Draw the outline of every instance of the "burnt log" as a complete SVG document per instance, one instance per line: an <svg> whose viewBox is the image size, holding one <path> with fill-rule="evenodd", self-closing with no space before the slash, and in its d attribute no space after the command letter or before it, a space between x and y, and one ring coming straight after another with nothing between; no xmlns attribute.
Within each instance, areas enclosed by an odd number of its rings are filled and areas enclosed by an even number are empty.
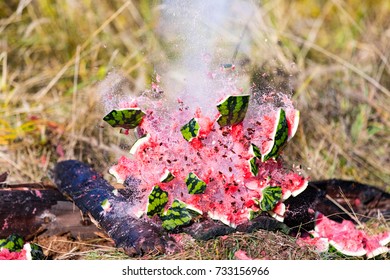
<svg viewBox="0 0 390 280"><path fill-rule="evenodd" d="M0 238L5 238L10 235L16 233L26 239L31 239L36 235L50 235L70 233L74 237L87 238L95 236L95 232L100 231L89 221L88 217L84 217L74 203L62 195L55 186L41 183L23 184L11 184L2 183L0 186Z"/></svg>
<svg viewBox="0 0 390 280"><path fill-rule="evenodd" d="M123 248L127 254L131 255L154 251L163 252L167 249L173 248L174 244L166 232L156 225L149 221L132 216L127 210L130 205L128 200L119 193L115 193L115 188L110 185L102 176L86 164L72 160L59 162L54 171L54 179L57 186L60 191L71 198L78 207L85 213L89 214L97 223L114 241L117 247ZM103 209L104 201L110 201L110 209Z"/></svg>

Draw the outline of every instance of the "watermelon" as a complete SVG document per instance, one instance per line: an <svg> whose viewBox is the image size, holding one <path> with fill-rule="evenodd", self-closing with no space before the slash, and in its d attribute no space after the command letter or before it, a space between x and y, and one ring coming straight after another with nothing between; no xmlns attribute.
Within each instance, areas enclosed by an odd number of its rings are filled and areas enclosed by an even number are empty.
<svg viewBox="0 0 390 280"><path fill-rule="evenodd" d="M196 118L192 118L188 123L181 127L180 131L183 136L183 138L189 142L193 139L197 137L198 137L200 129L199 123L198 122Z"/></svg>
<svg viewBox="0 0 390 280"><path fill-rule="evenodd" d="M161 183L167 183L173 180L176 177L167 169L166 169L160 180Z"/></svg>
<svg viewBox="0 0 390 280"><path fill-rule="evenodd" d="M343 254L349 256L365 256L368 258L372 258L378 255L389 252L389 248L385 247L389 240L390 232L385 232L380 234L372 235L369 234L363 230L359 229L350 221L344 220L340 223L331 220L322 214L320 213L316 213L316 219L314 232L311 234L316 238L323 238L329 241L329 244L338 251ZM300 240L304 242L306 240Z"/></svg>
<svg viewBox="0 0 390 280"><path fill-rule="evenodd" d="M250 96L241 94L242 90L235 87L234 80L227 80L215 94L217 100L222 101L206 108L190 108L182 100L178 101L179 106L177 110L167 106L161 101L148 100L145 94L133 102L147 108L146 114L136 108L132 108L133 119L138 122L130 121L140 137L130 150L131 156L119 158L118 163L110 168L109 172L114 175L119 183L123 183L129 178L134 178L137 183L131 186L136 198L132 202L131 213L138 217L146 213L143 218L160 221L164 228L171 230L187 225L192 221L187 212L192 208L212 218L232 227L242 224L261 213L267 213L279 221L283 220L285 209L283 202L290 195L297 195L306 188L308 180L284 167L284 162L277 156L296 131L299 114L293 107L278 107L259 104L251 101ZM121 114L116 113L107 119L122 120L126 117L114 117ZM231 92L226 98L220 98ZM114 125L120 125L118 120Z"/></svg>
<svg viewBox="0 0 390 280"><path fill-rule="evenodd" d="M188 190L188 193L193 194L199 194L204 193L204 192L206 188L206 183L200 179L199 178L197 175L191 172L192 173L189 173L185 180Z"/></svg>
<svg viewBox="0 0 390 280"><path fill-rule="evenodd" d="M288 128L288 141L292 139L296 133L298 127L300 115L300 113L298 110L292 109L294 110L290 110L286 111L286 117Z"/></svg>
<svg viewBox="0 0 390 280"><path fill-rule="evenodd" d="M147 216L151 217L157 214L159 215L163 212L164 208L168 201L168 192L164 191L157 185L156 184L151 192L148 197L147 212Z"/></svg>
<svg viewBox="0 0 390 280"><path fill-rule="evenodd" d="M110 211L111 207L111 204L108 199L106 199L101 202L101 206L104 212L106 212Z"/></svg>
<svg viewBox="0 0 390 280"><path fill-rule="evenodd" d="M12 234L5 239L0 239L0 260L42 260L46 258L41 247L39 245L32 243L25 243L22 237L16 234Z"/></svg>
<svg viewBox="0 0 390 280"><path fill-rule="evenodd" d="M286 144L287 143L288 135L288 126L285 112L283 109L279 109L275 123L274 129L270 136L271 140L272 138L271 145L268 146L268 149L262 152L262 162L267 161L267 160L272 158L276 159L279 155L279 154Z"/></svg>
<svg viewBox="0 0 390 280"><path fill-rule="evenodd" d="M187 225L191 222L192 218L201 214L202 212L192 207L190 207L185 203L177 199L175 199L172 204L170 208L160 216L162 221L162 226L167 230L172 230L178 227L182 226Z"/></svg>
<svg viewBox="0 0 390 280"><path fill-rule="evenodd" d="M250 171L253 176L257 176L258 174L259 169L258 168L256 157L254 157L249 160Z"/></svg>
<svg viewBox="0 0 390 280"><path fill-rule="evenodd" d="M273 210L280 200L282 196L282 190L280 186L269 186L265 188L264 188L262 192L262 196L260 201L259 202L260 209L264 211L269 211Z"/></svg>
<svg viewBox="0 0 390 280"><path fill-rule="evenodd" d="M221 127L225 126L229 126L240 123L244 120L248 107L250 95L242 95L240 96L229 96L217 104L217 108L220 114L219 118L216 120Z"/></svg>
<svg viewBox="0 0 390 280"><path fill-rule="evenodd" d="M284 220L284 215L286 211L286 207L284 203L280 202L278 202L274 208L267 212L271 215L270 216L281 222L285 221Z"/></svg>
<svg viewBox="0 0 390 280"><path fill-rule="evenodd" d="M104 116L103 120L110 124L113 127L120 127L126 129L132 129L138 126L141 122L145 114L141 109L137 108L131 108L127 109L113 110L112 111L105 116Z"/></svg>
<svg viewBox="0 0 390 280"><path fill-rule="evenodd" d="M129 152L129 153L133 155L139 150L141 146L148 142L150 139L150 134L146 134L144 135L138 139L136 141L132 146Z"/></svg>

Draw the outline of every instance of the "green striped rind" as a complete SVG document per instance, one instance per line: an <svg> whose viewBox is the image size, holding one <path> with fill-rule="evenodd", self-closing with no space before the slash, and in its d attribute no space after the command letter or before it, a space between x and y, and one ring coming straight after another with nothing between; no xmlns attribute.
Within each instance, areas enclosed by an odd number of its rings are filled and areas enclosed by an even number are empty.
<svg viewBox="0 0 390 280"><path fill-rule="evenodd" d="M260 150L260 148L253 144L251 144L250 147L250 153L256 157L260 159L262 158Z"/></svg>
<svg viewBox="0 0 390 280"><path fill-rule="evenodd" d="M250 171L253 176L257 176L258 174L259 169L257 163L257 159L256 157L252 157L248 162L249 162L250 170Z"/></svg>
<svg viewBox="0 0 390 280"><path fill-rule="evenodd" d="M168 170L166 170L162 177L161 176L160 182L165 183L167 183L173 180L176 177Z"/></svg>
<svg viewBox="0 0 390 280"><path fill-rule="evenodd" d="M282 196L282 190L280 186L269 186L265 188L264 188L262 192L262 197L259 204L261 210L265 211L269 211L273 210L276 205L280 200Z"/></svg>
<svg viewBox="0 0 390 280"><path fill-rule="evenodd" d="M116 127L120 127L126 129L132 129L138 126L141 122L145 114L141 109L137 108L129 108L131 109L114 110L116 109L113 110L104 117L103 120L110 124L111 126Z"/></svg>
<svg viewBox="0 0 390 280"><path fill-rule="evenodd" d="M195 174L191 172L191 173L188 174L185 180L185 182L187 186L189 194L199 194L204 193L204 192L206 188L206 183L197 177L196 174Z"/></svg>
<svg viewBox="0 0 390 280"><path fill-rule="evenodd" d="M164 229L168 230L172 230L176 228L177 227L186 225L190 223L192 219L192 216L190 212L187 208L186 204L180 201L175 199L173 202L171 207L162 215L161 216L161 220L163 221L162 225Z"/></svg>
<svg viewBox="0 0 390 280"><path fill-rule="evenodd" d="M274 142L273 146L271 150L268 154L262 156L262 161L264 162L271 158L272 158L276 159L278 156L281 150L283 149L287 142L288 138L288 127L285 110L281 109L280 108L279 120L277 125L276 132L274 138Z"/></svg>
<svg viewBox="0 0 390 280"><path fill-rule="evenodd" d="M46 257L43 252L42 248L38 245L34 243L30 243L31 252L30 253L33 260L42 260L46 259Z"/></svg>
<svg viewBox="0 0 390 280"><path fill-rule="evenodd" d="M183 138L189 142L194 138L196 138L199 134L200 127L198 122L197 122L196 118L192 118L188 123L182 126L180 130L183 136Z"/></svg>
<svg viewBox="0 0 390 280"><path fill-rule="evenodd" d="M15 251L19 251L23 248L24 242L23 238L20 236L16 234L12 234L6 239L2 239L0 243L0 248L5 248L9 250L15 252Z"/></svg>
<svg viewBox="0 0 390 280"><path fill-rule="evenodd" d="M240 96L230 96L225 99L216 106L221 115L217 120L218 124L222 127L237 124L242 122L245 117L248 108L249 100L249 95L244 95Z"/></svg>
<svg viewBox="0 0 390 280"><path fill-rule="evenodd" d="M250 211L249 209L248 215L248 219L251 220L252 220L260 215L261 211L255 211L251 209Z"/></svg>
<svg viewBox="0 0 390 280"><path fill-rule="evenodd" d="M168 201L168 194L167 192L162 190L157 184L153 189L148 198L147 213L147 214L150 218L156 214L160 214L163 212L164 208Z"/></svg>
<svg viewBox="0 0 390 280"><path fill-rule="evenodd" d="M111 206L111 204L108 199L104 199L101 203L101 206L105 212L106 211L109 210Z"/></svg>

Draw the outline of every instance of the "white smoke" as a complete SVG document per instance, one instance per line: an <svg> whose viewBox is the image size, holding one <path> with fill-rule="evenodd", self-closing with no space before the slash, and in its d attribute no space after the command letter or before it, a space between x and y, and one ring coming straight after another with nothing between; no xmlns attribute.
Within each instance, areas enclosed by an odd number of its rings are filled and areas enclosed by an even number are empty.
<svg viewBox="0 0 390 280"><path fill-rule="evenodd" d="M156 70L162 77L163 88L168 95L181 98L192 108L200 107L205 111L213 104L217 103L214 94L222 85L217 81L210 79L210 74L217 69L219 65L232 63L234 53L239 44L241 49L245 49L242 33L253 9L253 2L241 0L215 0L211 1L183 0L164 0L158 30L163 38L169 54L169 61L163 65L157 65Z"/></svg>

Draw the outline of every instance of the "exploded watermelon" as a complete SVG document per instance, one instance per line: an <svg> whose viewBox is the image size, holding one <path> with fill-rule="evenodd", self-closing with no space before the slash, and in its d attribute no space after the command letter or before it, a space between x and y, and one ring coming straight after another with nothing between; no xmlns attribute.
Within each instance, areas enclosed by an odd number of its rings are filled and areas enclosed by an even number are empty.
<svg viewBox="0 0 390 280"><path fill-rule="evenodd" d="M199 215L205 215L231 226L235 227L264 212L282 221L286 210L283 202L291 195L297 195L306 188L308 180L284 167L280 154L287 143L296 133L300 113L288 102L279 106L259 103L252 101L253 97L230 85L230 95L226 96L226 88L216 93L214 108L213 115L202 114L202 107L191 111L180 99L177 110L168 107L162 102L150 100L145 102L145 95L133 101L139 107L130 109L117 108L104 118L111 126L119 126L127 129L137 127L138 134L142 135L131 148L129 156L122 156L116 165L110 168L110 173L115 176L119 183L123 183L128 177L135 178L139 184L135 187L139 190L136 201L133 201L132 214L138 217L142 212L146 218L158 220L165 229L170 230L189 224Z"/></svg>
<svg viewBox="0 0 390 280"><path fill-rule="evenodd" d="M311 233L311 237L307 237L298 239L298 244L303 245L312 245L316 248L318 252L327 252L331 245L335 249L341 253L348 256L365 256L368 258L372 258L384 253L389 252L389 248L385 246L390 242L390 233L389 231L378 234L369 234L365 231L361 229L357 229L355 225L350 221L344 220L340 223L329 219L321 213L317 213L316 216L315 229Z"/></svg>

